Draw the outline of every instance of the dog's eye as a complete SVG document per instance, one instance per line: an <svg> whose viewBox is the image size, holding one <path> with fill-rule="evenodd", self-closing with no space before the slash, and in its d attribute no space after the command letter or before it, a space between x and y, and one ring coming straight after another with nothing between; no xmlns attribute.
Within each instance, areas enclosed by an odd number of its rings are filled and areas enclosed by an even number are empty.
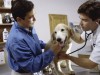
<svg viewBox="0 0 100 75"><path fill-rule="evenodd" d="M64 30L65 29L61 29L62 33Z"/></svg>
<svg viewBox="0 0 100 75"><path fill-rule="evenodd" d="M55 30L55 35L57 33Z"/></svg>

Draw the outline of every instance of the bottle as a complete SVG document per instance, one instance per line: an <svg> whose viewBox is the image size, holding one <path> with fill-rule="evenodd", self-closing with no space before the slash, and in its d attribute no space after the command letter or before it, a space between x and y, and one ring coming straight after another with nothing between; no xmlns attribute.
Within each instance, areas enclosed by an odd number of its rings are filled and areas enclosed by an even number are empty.
<svg viewBox="0 0 100 75"><path fill-rule="evenodd" d="M42 71L34 73L34 75L44 75Z"/></svg>
<svg viewBox="0 0 100 75"><path fill-rule="evenodd" d="M42 71L41 71L37 73L39 74L37 75L44 75Z"/></svg>
<svg viewBox="0 0 100 75"><path fill-rule="evenodd" d="M3 0L4 2L4 7L9 8L11 8L11 0Z"/></svg>
<svg viewBox="0 0 100 75"><path fill-rule="evenodd" d="M0 24L2 24L2 15L0 13Z"/></svg>
<svg viewBox="0 0 100 75"><path fill-rule="evenodd" d="M3 42L6 42L8 37L8 32L6 28L4 28L3 35Z"/></svg>

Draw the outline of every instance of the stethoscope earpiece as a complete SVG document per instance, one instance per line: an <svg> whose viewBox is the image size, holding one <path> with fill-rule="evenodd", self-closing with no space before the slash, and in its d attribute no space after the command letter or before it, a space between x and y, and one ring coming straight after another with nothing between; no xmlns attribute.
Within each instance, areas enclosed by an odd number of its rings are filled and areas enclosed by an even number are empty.
<svg viewBox="0 0 100 75"><path fill-rule="evenodd" d="M96 22L97 26L98 25L100 24L100 21Z"/></svg>
<svg viewBox="0 0 100 75"><path fill-rule="evenodd" d="M99 20L95 23L99 25L100 23L100 19L97 19Z"/></svg>

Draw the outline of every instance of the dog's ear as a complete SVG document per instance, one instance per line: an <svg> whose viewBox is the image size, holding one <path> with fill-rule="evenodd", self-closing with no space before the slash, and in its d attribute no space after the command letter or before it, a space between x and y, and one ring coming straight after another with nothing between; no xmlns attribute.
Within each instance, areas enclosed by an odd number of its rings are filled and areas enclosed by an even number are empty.
<svg viewBox="0 0 100 75"><path fill-rule="evenodd" d="M54 31L51 35L51 40L54 40L52 41L56 40Z"/></svg>
<svg viewBox="0 0 100 75"><path fill-rule="evenodd" d="M54 31L51 36L51 42L54 43L56 42L56 39Z"/></svg>
<svg viewBox="0 0 100 75"><path fill-rule="evenodd" d="M70 39L72 34L70 33L71 31L70 27L66 25L65 26L66 30L68 35L67 38Z"/></svg>
<svg viewBox="0 0 100 75"><path fill-rule="evenodd" d="M83 43L85 41L81 38L81 34L75 32L72 28L68 27L69 33L70 38L77 43Z"/></svg>

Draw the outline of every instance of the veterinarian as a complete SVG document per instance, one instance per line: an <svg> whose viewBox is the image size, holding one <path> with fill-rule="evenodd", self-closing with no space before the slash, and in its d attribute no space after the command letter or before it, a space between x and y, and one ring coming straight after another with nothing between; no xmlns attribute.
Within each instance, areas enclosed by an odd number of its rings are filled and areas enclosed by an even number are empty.
<svg viewBox="0 0 100 75"><path fill-rule="evenodd" d="M80 24L82 28L84 31L89 31L90 29L93 33L93 37L92 38L93 42L92 47L93 45L93 51L90 56L89 58L80 58L71 56L66 54L60 53L59 55L59 59L68 59L75 63L76 64L84 68L91 69L95 67L100 64L100 1L88 1L84 3L79 7L78 12L81 20Z"/></svg>
<svg viewBox="0 0 100 75"><path fill-rule="evenodd" d="M37 35L33 26L32 26L36 20L34 16L34 5L31 1L25 0L17 0L13 2L12 3L12 7L11 9L13 17L15 21L11 28L9 36L7 41L6 46L8 53L8 61L9 65L12 70L12 71L11 75L31 75L36 72L38 72L43 69L53 60L56 55L60 50L61 49L58 43L52 44L52 45L49 50L45 51L47 52L42 53L42 49L44 49L46 44L39 40Z"/></svg>

